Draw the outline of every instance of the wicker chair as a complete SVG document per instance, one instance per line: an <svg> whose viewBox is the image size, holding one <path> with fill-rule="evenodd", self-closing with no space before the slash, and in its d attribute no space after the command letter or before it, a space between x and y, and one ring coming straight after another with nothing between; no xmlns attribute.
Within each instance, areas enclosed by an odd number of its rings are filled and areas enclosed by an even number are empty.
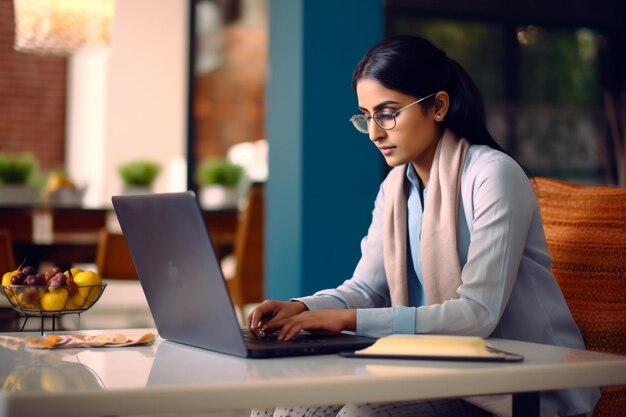
<svg viewBox="0 0 626 417"><path fill-rule="evenodd" d="M626 188L602 186L584 186L553 179L536 177L532 181L539 203L549 250L553 259L552 270L563 292L573 316L581 330L587 349L626 355ZM602 397L595 410L594 417L626 417L626 386L602 388Z"/></svg>

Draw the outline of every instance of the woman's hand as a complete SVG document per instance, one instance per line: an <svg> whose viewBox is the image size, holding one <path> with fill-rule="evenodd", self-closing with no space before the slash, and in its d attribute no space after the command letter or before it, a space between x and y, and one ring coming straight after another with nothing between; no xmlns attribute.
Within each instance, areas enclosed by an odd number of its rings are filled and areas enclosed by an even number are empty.
<svg viewBox="0 0 626 417"><path fill-rule="evenodd" d="M278 340L289 340L303 330L319 334L337 334L344 330L356 330L356 310L323 310L309 311L303 303L296 301L276 301L266 300L249 315L249 330L258 337L262 337L267 334L279 331Z"/></svg>
<svg viewBox="0 0 626 417"><path fill-rule="evenodd" d="M350 330L354 331L356 328L356 310L352 309L340 309L338 310L325 310L305 311L289 318L279 323L280 327L275 330L281 330L278 336L278 340L289 340L298 334L302 329L312 333L329 335L338 334L344 330Z"/></svg>
<svg viewBox="0 0 626 417"><path fill-rule="evenodd" d="M294 316L307 310L306 304L296 301L278 301L266 300L253 310L248 318L250 331L257 337L262 337L267 334L277 330L281 328L281 323L288 318Z"/></svg>

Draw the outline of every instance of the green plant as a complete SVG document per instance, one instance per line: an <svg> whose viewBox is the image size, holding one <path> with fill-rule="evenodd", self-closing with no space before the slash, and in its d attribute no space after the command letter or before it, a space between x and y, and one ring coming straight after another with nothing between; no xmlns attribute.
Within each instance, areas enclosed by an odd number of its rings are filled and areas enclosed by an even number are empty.
<svg viewBox="0 0 626 417"><path fill-rule="evenodd" d="M152 184L159 174L161 168L159 164L148 160L135 160L123 164L119 166L118 171L124 183L131 186L151 186Z"/></svg>
<svg viewBox="0 0 626 417"><path fill-rule="evenodd" d="M0 184L18 184L23 185L28 183L31 178L35 173L37 167L37 163L33 156L27 153L18 155L14 155L3 153L0 156Z"/></svg>
<svg viewBox="0 0 626 417"><path fill-rule="evenodd" d="M225 159L216 159L206 159L197 167L195 178L197 183L202 186L213 185L221 185L230 188L236 187L242 179L244 175L244 170L242 166L233 163Z"/></svg>

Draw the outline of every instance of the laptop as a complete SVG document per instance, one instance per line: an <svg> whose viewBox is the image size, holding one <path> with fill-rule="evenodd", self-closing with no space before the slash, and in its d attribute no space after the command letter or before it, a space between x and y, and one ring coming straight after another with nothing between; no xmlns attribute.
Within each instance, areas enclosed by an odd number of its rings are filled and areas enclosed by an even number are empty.
<svg viewBox="0 0 626 417"><path fill-rule="evenodd" d="M278 341L273 337L258 339L241 328L225 282L221 268L205 224L195 193L187 191L176 193L160 193L140 195L121 195L112 197L112 202L158 332L164 339L213 351L242 357L259 358L333 353L361 349L374 343L375 339L347 333L331 336L312 335L304 332L292 341L284 342Z"/></svg>

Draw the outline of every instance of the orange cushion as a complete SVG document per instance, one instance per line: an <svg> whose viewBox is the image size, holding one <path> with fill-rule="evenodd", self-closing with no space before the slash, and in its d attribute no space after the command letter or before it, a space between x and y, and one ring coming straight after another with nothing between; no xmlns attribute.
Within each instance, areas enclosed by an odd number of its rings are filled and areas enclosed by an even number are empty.
<svg viewBox="0 0 626 417"><path fill-rule="evenodd" d="M626 188L602 186L578 185L554 179L535 177L532 181L539 203L549 250L553 259L552 270L563 292L573 316L581 330L587 349L626 355ZM626 387L603 388L602 397L593 416L626 416Z"/></svg>

